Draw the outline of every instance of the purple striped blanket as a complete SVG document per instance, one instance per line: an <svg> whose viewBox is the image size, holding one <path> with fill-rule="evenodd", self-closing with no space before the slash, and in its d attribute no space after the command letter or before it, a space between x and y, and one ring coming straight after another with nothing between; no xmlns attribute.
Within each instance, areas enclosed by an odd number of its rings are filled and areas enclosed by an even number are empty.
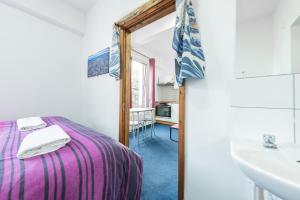
<svg viewBox="0 0 300 200"><path fill-rule="evenodd" d="M140 199L142 180L142 171L143 169L141 157L129 149L111 138L64 118L60 117L46 117L42 119L49 125L57 124L65 130L70 136L72 140L64 147L54 152L23 160L20 160L15 156L22 140L29 132L19 132L15 121L0 122L0 199L31 199L35 200L42 199L94 199L109 200Z"/></svg>

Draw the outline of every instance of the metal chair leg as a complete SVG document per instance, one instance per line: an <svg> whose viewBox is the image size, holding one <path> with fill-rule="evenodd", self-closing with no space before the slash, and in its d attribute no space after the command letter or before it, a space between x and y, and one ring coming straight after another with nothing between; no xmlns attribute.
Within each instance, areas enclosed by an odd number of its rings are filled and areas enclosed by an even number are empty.
<svg viewBox="0 0 300 200"><path fill-rule="evenodd" d="M150 129L151 138L153 138L153 123L151 122L150 128L151 130Z"/></svg>
<svg viewBox="0 0 300 200"><path fill-rule="evenodd" d="M155 132L155 128L154 119L152 119L151 124L151 138L153 134L155 136L156 136Z"/></svg>
<svg viewBox="0 0 300 200"><path fill-rule="evenodd" d="M172 139L172 129L174 129L170 127L170 140L175 142L179 142L176 140Z"/></svg>

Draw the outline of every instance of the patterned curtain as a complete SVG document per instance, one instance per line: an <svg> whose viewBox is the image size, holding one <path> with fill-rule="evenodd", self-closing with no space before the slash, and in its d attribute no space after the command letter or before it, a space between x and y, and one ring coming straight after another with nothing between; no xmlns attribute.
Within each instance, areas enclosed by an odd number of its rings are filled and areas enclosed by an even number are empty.
<svg viewBox="0 0 300 200"><path fill-rule="evenodd" d="M202 48L200 37L200 32L197 25L196 18L192 4L191 0L176 0L176 24L174 32L173 42L172 47L176 51L177 55L175 60L176 74L176 79L179 86L182 86L184 82L184 79L189 78L203 79L205 76L205 59L204 54Z"/></svg>
<svg viewBox="0 0 300 200"><path fill-rule="evenodd" d="M111 45L110 52L109 70L110 77L111 76L118 80L120 79L120 31L118 26L114 25L113 30L112 47Z"/></svg>

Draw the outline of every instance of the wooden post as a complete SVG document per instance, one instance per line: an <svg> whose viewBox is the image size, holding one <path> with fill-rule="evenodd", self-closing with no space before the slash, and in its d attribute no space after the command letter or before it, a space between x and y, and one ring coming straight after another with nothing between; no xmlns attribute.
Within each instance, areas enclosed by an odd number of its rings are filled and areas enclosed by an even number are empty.
<svg viewBox="0 0 300 200"><path fill-rule="evenodd" d="M131 89L131 37L130 33L139 29L171 13L176 11L176 0L150 0L135 10L131 12L126 16L120 20L116 23L121 29L120 35L121 57L121 71L120 94L120 106L119 131L120 137L119 135L120 142L127 146L129 145L129 127L130 113L129 113ZM179 88L179 124L178 167L178 176L179 180L178 189L178 200L184 200L184 152L185 144L184 140L185 124L185 87L183 86Z"/></svg>
<svg viewBox="0 0 300 200"><path fill-rule="evenodd" d="M182 85L179 89L179 144L178 159L179 165L178 176L179 180L178 185L179 190L178 199L183 200L184 198L184 157L185 141L184 143L185 135L184 137L185 127L185 87L183 86Z"/></svg>

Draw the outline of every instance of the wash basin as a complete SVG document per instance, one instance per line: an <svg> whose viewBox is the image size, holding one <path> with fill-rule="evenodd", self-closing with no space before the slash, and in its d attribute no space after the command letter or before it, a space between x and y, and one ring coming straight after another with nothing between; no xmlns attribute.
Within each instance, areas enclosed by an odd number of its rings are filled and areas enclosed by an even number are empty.
<svg viewBox="0 0 300 200"><path fill-rule="evenodd" d="M244 139L245 140L240 139L238 140L231 140L231 154L233 159L238 165L242 172L252 180L258 187L269 191L279 197L286 200L300 200L300 146L295 144L279 145L277 149L270 149L263 147L261 143L257 141L250 140Z"/></svg>

